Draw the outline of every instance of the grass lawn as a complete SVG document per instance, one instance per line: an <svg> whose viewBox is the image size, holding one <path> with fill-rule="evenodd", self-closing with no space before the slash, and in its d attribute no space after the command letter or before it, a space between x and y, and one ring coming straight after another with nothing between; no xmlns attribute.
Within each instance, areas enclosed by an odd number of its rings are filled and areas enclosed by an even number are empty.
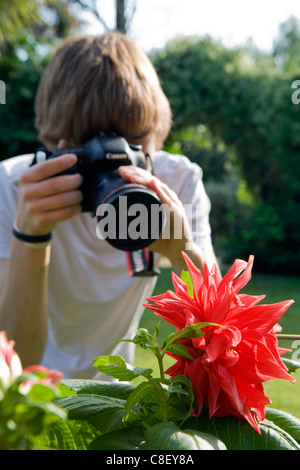
<svg viewBox="0 0 300 470"><path fill-rule="evenodd" d="M289 334L300 334L300 277L284 277L273 275L268 275L256 274L254 269L253 277L244 289L244 293L255 295L265 294L266 298L262 303L272 303L292 299L296 302L288 309L279 322L282 328L282 333ZM277 408L288 412L300 418L300 369L294 375L297 380L296 385L284 380L271 380L264 385L267 396L271 398L273 408ZM165 337L175 330L174 326L169 324L149 310L145 310L140 322L140 326L146 328L153 333L158 322L162 322L161 323L159 340L160 344ZM153 368L155 376L158 376L158 368L153 354L137 346L136 353L135 365L145 367L149 367ZM162 268L154 293L154 295L166 292L169 289L174 290L171 280L171 270L168 268ZM290 348L294 354L294 359L300 361L300 343L280 340L279 345L286 348ZM166 357L165 364L165 369L172 363L171 359ZM292 356L289 352L285 357Z"/></svg>

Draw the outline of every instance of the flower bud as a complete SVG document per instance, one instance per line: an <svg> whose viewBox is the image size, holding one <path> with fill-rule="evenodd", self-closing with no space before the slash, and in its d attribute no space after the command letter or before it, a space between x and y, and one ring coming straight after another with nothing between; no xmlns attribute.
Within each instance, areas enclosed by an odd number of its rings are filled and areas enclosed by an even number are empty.
<svg viewBox="0 0 300 470"><path fill-rule="evenodd" d="M133 343L138 344L139 344L142 346L144 346L151 337L151 336L147 329L143 328L139 328L136 333L136 335L133 340Z"/></svg>

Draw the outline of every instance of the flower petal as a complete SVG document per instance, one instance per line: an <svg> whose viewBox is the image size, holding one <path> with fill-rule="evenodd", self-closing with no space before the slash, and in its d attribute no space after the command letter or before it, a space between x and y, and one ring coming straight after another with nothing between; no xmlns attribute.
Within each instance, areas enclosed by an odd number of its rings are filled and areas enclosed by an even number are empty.
<svg viewBox="0 0 300 470"><path fill-rule="evenodd" d="M38 380L40 381L39 382L43 384L48 385L53 384L51 385L57 386L59 385L64 374L60 372L60 371L47 369L46 367L39 365L33 365L35 366L30 366L24 369L24 372L39 373L40 373L45 376Z"/></svg>
<svg viewBox="0 0 300 470"><path fill-rule="evenodd" d="M181 329L188 325L200 322L210 322L215 323L202 329L203 336L196 338L181 338L180 342L185 346L194 359L168 354L176 359L176 363L165 372L173 377L179 374L186 375L192 383L197 408L193 410L194 417L200 413L204 404L209 408L209 416L221 417L231 415L246 419L256 431L260 433L257 419L263 420L265 416L265 406L271 402L263 390L262 383L273 378L280 378L294 381L281 359L283 351L279 348L275 333L278 329L278 321L293 301L286 301L270 305L258 305L266 296L254 296L238 293L250 281L254 257L250 256L247 262L237 259L222 280L215 266L210 272L208 266L204 263L203 273L194 265L188 256L183 254L193 282L193 299L189 296L187 287L177 275L172 275L175 293L169 291L165 294L147 299L156 305L144 305L160 316Z"/></svg>
<svg viewBox="0 0 300 470"><path fill-rule="evenodd" d="M188 377L192 383L194 396L197 407L196 409L193 409L192 416L198 416L201 412L207 396L208 384L208 375L204 368L203 369L201 357L199 358L192 362L191 363L189 369Z"/></svg>
<svg viewBox="0 0 300 470"><path fill-rule="evenodd" d="M265 340L257 335L255 337L255 332L247 332L247 335L243 333L243 338L236 349L239 355L239 362L233 366L231 370L235 377L244 382L253 384L267 381L271 379L278 378L286 379L292 382L296 381L293 377L289 375L286 368L280 359L279 361L270 348L270 343L266 344Z"/></svg>
<svg viewBox="0 0 300 470"><path fill-rule="evenodd" d="M231 282L246 268L247 264L245 261L237 259L233 264L232 266L224 276L218 287L218 295L222 297L226 288L227 285Z"/></svg>
<svg viewBox="0 0 300 470"><path fill-rule="evenodd" d="M192 279L193 284L194 298L195 298L198 303L199 301L199 293L203 283L203 277L201 272L184 252L182 252L185 261Z"/></svg>
<svg viewBox="0 0 300 470"><path fill-rule="evenodd" d="M232 405L237 412L241 415L243 415L244 407L243 399L240 395L235 382L233 374L225 367L219 365L214 367L214 373L217 374L220 385L223 390L226 394Z"/></svg>
<svg viewBox="0 0 300 470"><path fill-rule="evenodd" d="M267 305L268 304L258 305L245 309L244 312L240 310L234 311L233 309L230 313L227 318L227 324L231 324L237 326L241 330L246 329L250 330L251 329L256 331L263 335L267 334L271 330L293 302L293 299L288 301L283 301L278 303Z"/></svg>
<svg viewBox="0 0 300 470"><path fill-rule="evenodd" d="M8 387L10 384L10 370L7 364L4 360L0 358L0 383L2 383L4 387Z"/></svg>
<svg viewBox="0 0 300 470"><path fill-rule="evenodd" d="M251 278L251 274L254 260L254 256L250 255L247 265L243 272L234 280L233 285L235 292L237 293L248 283Z"/></svg>

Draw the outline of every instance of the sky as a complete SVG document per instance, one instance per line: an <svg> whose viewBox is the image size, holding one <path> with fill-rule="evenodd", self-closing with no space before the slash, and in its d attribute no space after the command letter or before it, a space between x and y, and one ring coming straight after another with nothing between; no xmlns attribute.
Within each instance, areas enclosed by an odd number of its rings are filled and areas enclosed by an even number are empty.
<svg viewBox="0 0 300 470"><path fill-rule="evenodd" d="M286 20L292 15L300 19L300 0L253 0L249 1L239 0L138 0L129 35L141 48L148 52L152 49L163 47L167 40L179 35L196 35L201 36L208 35L223 42L228 47L244 44L248 38L252 38L255 44L259 49L268 51L272 48L273 40L277 36L279 24ZM114 6L115 0L98 0L98 9L110 27L114 24ZM96 27L92 26L88 29L93 32Z"/></svg>

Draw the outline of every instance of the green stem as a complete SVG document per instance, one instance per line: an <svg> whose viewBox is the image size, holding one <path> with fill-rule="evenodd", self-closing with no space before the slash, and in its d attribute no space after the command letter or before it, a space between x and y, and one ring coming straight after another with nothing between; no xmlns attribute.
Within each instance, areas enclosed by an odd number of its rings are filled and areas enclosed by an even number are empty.
<svg viewBox="0 0 300 470"><path fill-rule="evenodd" d="M165 382L164 368L163 365L163 356L162 356L160 351L159 348L156 348L155 351L155 355L158 361L159 368L161 381L164 382Z"/></svg>
<svg viewBox="0 0 300 470"><path fill-rule="evenodd" d="M153 351L158 361L160 376L161 381L164 383L165 381L164 369L163 364L163 360L164 352L163 354L156 340L152 335L151 337L152 343L154 348Z"/></svg>
<svg viewBox="0 0 300 470"><path fill-rule="evenodd" d="M158 396L160 403L161 403L162 419L163 423L168 421L167 410L167 398L165 390L160 386L160 383L156 382L151 376L145 375L143 376L151 383L155 390ZM166 382L164 373L163 360L163 354L161 354L160 348L156 340L156 337L149 335L151 339L153 346L152 350L158 362L161 382L164 383Z"/></svg>
<svg viewBox="0 0 300 470"><path fill-rule="evenodd" d="M300 335L286 334L276 334L276 336L278 339L285 340L300 340Z"/></svg>

